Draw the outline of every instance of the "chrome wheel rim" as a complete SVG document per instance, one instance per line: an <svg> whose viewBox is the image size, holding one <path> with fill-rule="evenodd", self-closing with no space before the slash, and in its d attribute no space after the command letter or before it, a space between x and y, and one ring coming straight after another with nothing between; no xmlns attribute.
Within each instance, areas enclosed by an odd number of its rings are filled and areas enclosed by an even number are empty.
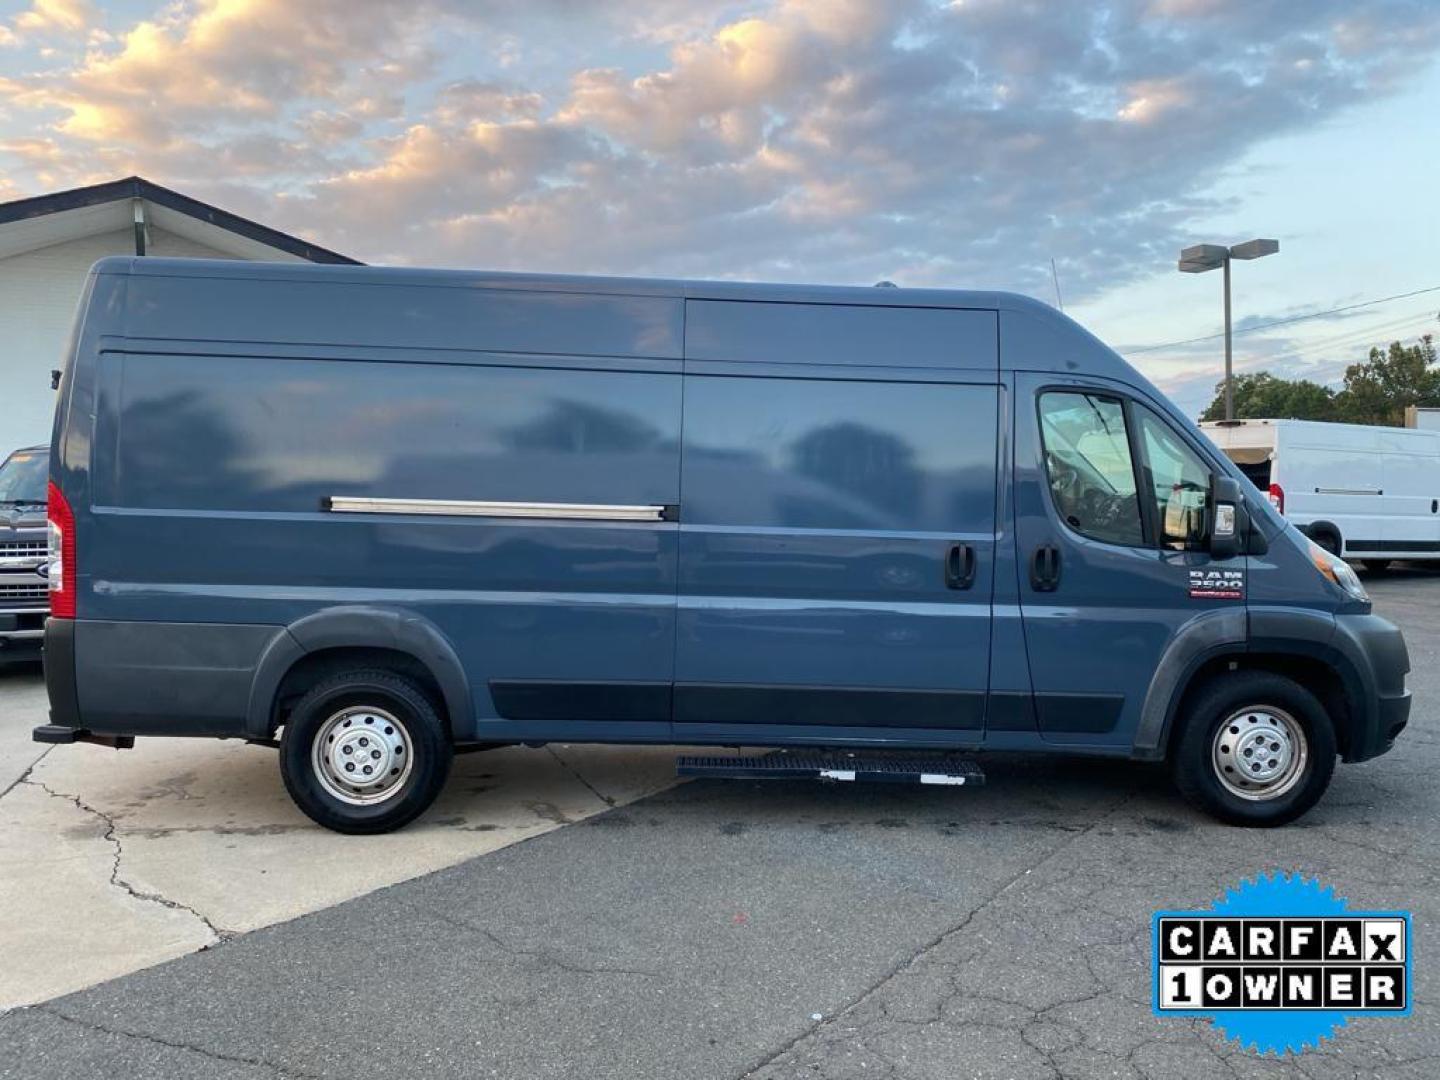
<svg viewBox="0 0 1440 1080"><path fill-rule="evenodd" d="M1272 705L1245 708L1232 713L1217 730L1212 749L1212 759L1215 775L1226 790L1237 797L1251 801L1264 801L1280 797L1292 789L1303 775L1308 759L1308 745L1302 728L1290 714Z"/></svg>
<svg viewBox="0 0 1440 1080"><path fill-rule="evenodd" d="M321 725L312 743L312 768L324 791L339 801L351 806L369 806L384 802L396 796L403 788L412 770L413 748L408 732L393 714L372 706L353 706L336 712Z"/></svg>

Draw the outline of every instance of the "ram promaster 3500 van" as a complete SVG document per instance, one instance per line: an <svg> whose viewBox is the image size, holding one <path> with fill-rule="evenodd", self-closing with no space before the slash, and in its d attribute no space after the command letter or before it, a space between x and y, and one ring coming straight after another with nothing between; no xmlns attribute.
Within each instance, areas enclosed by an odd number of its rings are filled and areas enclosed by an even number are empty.
<svg viewBox="0 0 1440 1080"><path fill-rule="evenodd" d="M91 273L60 387L49 488L51 611L45 642L51 715L38 740L126 745L137 736L220 736L277 745L285 784L307 815L338 831L376 832L408 823L435 798L457 748L547 741L698 744L824 750L863 772L867 754L948 756L980 749L1059 751L1169 762L1181 791L1215 816L1243 825L1288 822L1318 801L1336 764L1382 754L1406 724L1408 658L1399 630L1376 615L1351 569L1291 528L1221 452L1116 354L1063 315L1028 299L999 293L751 285L146 259L105 259Z"/></svg>

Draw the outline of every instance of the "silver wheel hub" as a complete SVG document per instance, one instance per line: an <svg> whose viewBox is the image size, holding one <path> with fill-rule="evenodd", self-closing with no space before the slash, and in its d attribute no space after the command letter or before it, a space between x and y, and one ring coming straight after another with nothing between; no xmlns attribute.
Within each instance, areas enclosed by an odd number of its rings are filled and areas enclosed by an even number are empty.
<svg viewBox="0 0 1440 1080"><path fill-rule="evenodd" d="M413 749L408 733L395 716L384 710L370 706L354 706L331 715L318 729L312 747L312 767L322 786L333 798L350 805L373 805L390 799L401 791L412 770Z"/></svg>
<svg viewBox="0 0 1440 1080"><path fill-rule="evenodd" d="M1228 791L1242 798L1255 801L1277 798L1292 789L1303 774L1308 757L1308 747L1303 730L1294 718L1283 710L1268 705L1237 710L1217 730L1213 746L1212 760L1216 776Z"/></svg>

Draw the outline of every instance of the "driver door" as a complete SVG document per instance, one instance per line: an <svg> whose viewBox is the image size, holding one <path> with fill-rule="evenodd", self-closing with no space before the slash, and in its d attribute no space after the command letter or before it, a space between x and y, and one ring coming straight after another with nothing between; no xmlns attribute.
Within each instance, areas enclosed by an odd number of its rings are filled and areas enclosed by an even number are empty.
<svg viewBox="0 0 1440 1080"><path fill-rule="evenodd" d="M1127 748L1132 744L1146 693L1162 654L1179 627L1207 609L1244 604L1244 556L1217 562L1204 549L1205 499L1212 467L1198 448L1146 403L1106 383L1019 373L1017 377L1015 482L1021 606L1038 725L1043 739L1059 744Z"/></svg>

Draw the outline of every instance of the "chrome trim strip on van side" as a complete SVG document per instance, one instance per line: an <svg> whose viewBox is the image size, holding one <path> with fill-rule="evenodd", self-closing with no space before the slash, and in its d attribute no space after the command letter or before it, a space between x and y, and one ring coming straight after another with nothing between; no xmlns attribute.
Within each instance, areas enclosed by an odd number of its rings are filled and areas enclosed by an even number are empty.
<svg viewBox="0 0 1440 1080"><path fill-rule="evenodd" d="M346 513L457 516L606 521L655 521L674 520L672 508L662 505L538 503L526 502L414 499L332 496L325 501L325 508L331 512Z"/></svg>
<svg viewBox="0 0 1440 1080"><path fill-rule="evenodd" d="M1342 495L1383 495L1383 490L1379 489L1355 489L1315 487L1315 493L1319 494Z"/></svg>

